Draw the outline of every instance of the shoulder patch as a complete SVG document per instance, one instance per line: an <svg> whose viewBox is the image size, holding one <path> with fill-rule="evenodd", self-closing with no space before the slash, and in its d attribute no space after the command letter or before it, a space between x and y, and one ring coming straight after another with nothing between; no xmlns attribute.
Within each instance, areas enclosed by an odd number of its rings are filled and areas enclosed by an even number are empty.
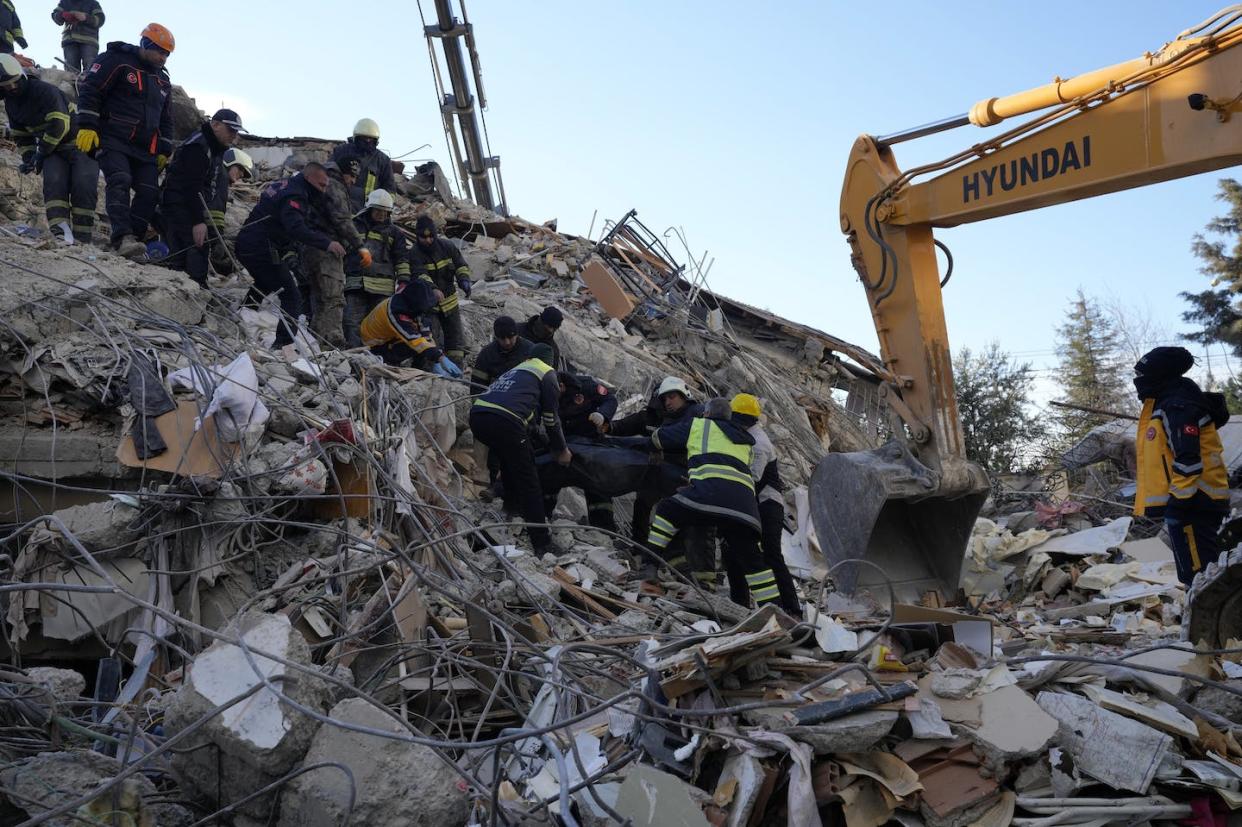
<svg viewBox="0 0 1242 827"><path fill-rule="evenodd" d="M289 199L289 203L292 208L297 209L301 209L301 205L299 201L295 199Z"/></svg>
<svg viewBox="0 0 1242 827"><path fill-rule="evenodd" d="M88 71L88 73L97 73L101 68L101 64L98 62L94 62Z"/></svg>
<svg viewBox="0 0 1242 827"><path fill-rule="evenodd" d="M1199 436L1200 432L1199 427L1195 424L1189 423L1183 426L1183 433L1188 436Z"/></svg>

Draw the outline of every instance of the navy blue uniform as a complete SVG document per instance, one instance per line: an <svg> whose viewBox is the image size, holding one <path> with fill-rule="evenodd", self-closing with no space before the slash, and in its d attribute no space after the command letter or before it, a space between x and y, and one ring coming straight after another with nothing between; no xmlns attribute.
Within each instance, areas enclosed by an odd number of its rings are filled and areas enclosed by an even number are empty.
<svg viewBox="0 0 1242 827"><path fill-rule="evenodd" d="M12 0L0 0L0 53L13 53L15 44L23 48L27 47L20 20L13 4Z"/></svg>
<svg viewBox="0 0 1242 827"><path fill-rule="evenodd" d="M78 127L98 131L100 138L98 161L106 180L106 208L112 227L112 239L114 243L129 234L142 241L152 220L158 200L158 156L171 156L173 128L170 109L171 81L166 70L149 66L141 60L139 46L113 41L84 76L79 89Z"/></svg>
<svg viewBox="0 0 1242 827"><path fill-rule="evenodd" d="M106 19L98 0L60 0L57 6L51 13L52 20L58 25L63 25L62 44L66 69L71 72L80 73L90 68L97 58L99 51L99 31ZM86 15L86 19L82 21L70 20L65 17L64 12L80 12Z"/></svg>
<svg viewBox="0 0 1242 827"><path fill-rule="evenodd" d="M254 280L256 289L262 296L280 290L281 309L287 318L278 327L274 347L281 347L292 342L294 333L288 322L303 312L303 298L294 273L297 254L295 244L326 251L332 240L312 226L311 218L322 196L300 173L292 177L267 184L239 233L236 252L241 263L245 265Z"/></svg>
<svg viewBox="0 0 1242 827"><path fill-rule="evenodd" d="M355 184L350 190L350 200L356 213L364 208L366 197L375 189L382 189L395 195L395 181L391 159L377 148L369 153L361 152L352 136L345 143L338 146L332 154L332 160L339 163L345 157L355 157L359 159L360 165L359 175Z"/></svg>
<svg viewBox="0 0 1242 827"><path fill-rule="evenodd" d="M198 248L193 244L192 229L195 224L213 224L212 202L219 204L220 177L224 176L224 196L227 200L227 173L223 165L223 157L227 147L218 141L209 124L204 122L199 131L183 142L173 155L164 180L161 199L161 214L165 239L170 251L167 264L188 273L193 280L206 286L210 247L210 241Z"/></svg>

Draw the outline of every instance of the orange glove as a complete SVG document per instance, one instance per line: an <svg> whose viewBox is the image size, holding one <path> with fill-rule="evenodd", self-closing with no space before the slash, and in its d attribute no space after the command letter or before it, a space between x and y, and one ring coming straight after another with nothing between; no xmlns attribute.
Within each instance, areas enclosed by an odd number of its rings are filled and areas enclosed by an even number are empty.
<svg viewBox="0 0 1242 827"><path fill-rule="evenodd" d="M369 249L364 247L359 249L359 255L362 269L368 269L372 266L373 258Z"/></svg>

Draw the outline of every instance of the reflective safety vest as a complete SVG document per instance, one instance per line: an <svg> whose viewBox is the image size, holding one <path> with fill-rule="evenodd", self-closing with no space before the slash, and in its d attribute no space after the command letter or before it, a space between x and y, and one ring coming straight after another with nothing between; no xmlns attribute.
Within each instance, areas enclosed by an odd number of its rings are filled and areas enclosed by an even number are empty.
<svg viewBox="0 0 1242 827"><path fill-rule="evenodd" d="M1137 481L1134 509L1134 515L1141 516L1149 510L1163 509L1171 499L1188 500L1201 491L1214 500L1228 502L1228 470L1224 463L1221 440L1211 416L1203 416L1199 422L1180 426L1196 429L1199 445L1200 461L1187 467L1177 462L1168 434L1169 424L1163 410L1155 408L1156 399L1145 399L1138 425L1136 439Z"/></svg>
<svg viewBox="0 0 1242 827"><path fill-rule="evenodd" d="M750 469L753 445L735 443L729 438L721 427L710 419L700 418L693 421L686 445L690 482L713 479L725 480L741 484L754 492L754 481Z"/></svg>
<svg viewBox="0 0 1242 827"><path fill-rule="evenodd" d="M371 267L347 273L345 290L363 290L374 295L391 296L396 290L397 282L409 280L411 272L409 262L404 256L404 248L399 229L390 224L375 224L360 222L358 226L362 237L362 244L372 255Z"/></svg>
<svg viewBox="0 0 1242 827"><path fill-rule="evenodd" d="M502 412L516 418L524 424L529 424L533 417L539 398L543 377L553 368L537 358L529 358L503 374L490 386L488 392L473 401L473 407L485 408ZM501 399L511 395L522 371L535 376L536 384L533 394L534 404L520 406L523 410L515 410L498 402L487 400L488 396ZM546 426L556 425L556 412L544 410L541 422Z"/></svg>

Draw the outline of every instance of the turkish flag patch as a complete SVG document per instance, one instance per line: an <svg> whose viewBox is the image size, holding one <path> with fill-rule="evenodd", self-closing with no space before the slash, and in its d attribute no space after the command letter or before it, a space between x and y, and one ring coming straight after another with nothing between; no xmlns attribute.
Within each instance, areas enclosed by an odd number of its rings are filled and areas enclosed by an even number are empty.
<svg viewBox="0 0 1242 827"><path fill-rule="evenodd" d="M1199 436L1200 432L1199 427L1194 424L1187 424L1183 426L1183 433L1188 436Z"/></svg>

